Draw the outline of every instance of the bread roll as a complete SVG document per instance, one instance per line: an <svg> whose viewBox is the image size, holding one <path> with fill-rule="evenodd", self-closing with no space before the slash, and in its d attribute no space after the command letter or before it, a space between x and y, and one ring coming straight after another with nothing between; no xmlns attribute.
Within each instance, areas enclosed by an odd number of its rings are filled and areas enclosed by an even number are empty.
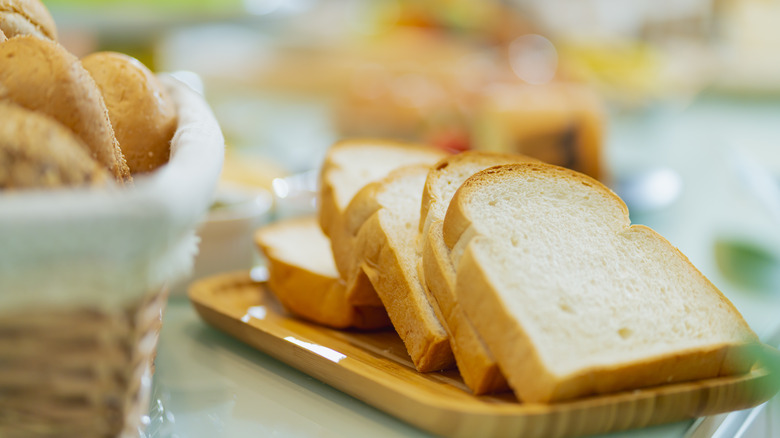
<svg viewBox="0 0 780 438"><path fill-rule="evenodd" d="M177 126L177 117L175 107L156 76L145 66L134 58L124 54L113 52L96 52L82 59L82 64L96 82L103 96L116 137L130 169L131 173L149 172L166 163L170 155L170 141L174 134Z"/></svg>
<svg viewBox="0 0 780 438"><path fill-rule="evenodd" d="M117 180L131 180L130 173L113 131L105 104L97 86L78 59L57 43L29 36L19 36L0 43L0 99L8 99L26 108L47 114L75 132L85 143L91 156L111 172Z"/></svg>
<svg viewBox="0 0 780 438"><path fill-rule="evenodd" d="M50 188L68 185L97 185L106 183L110 178L107 172L87 154L83 142L68 129L52 118L23 108L7 101L0 101L0 190L28 188Z"/></svg>
<svg viewBox="0 0 780 438"><path fill-rule="evenodd" d="M42 38L46 38L57 41L57 32L55 23L48 10L42 2L38 0L0 0L0 33L4 33L7 38L22 35L32 35Z"/></svg>
<svg viewBox="0 0 780 438"><path fill-rule="evenodd" d="M6 36L5 35L1 29L0 30L0 43L1 43L7 40Z"/></svg>

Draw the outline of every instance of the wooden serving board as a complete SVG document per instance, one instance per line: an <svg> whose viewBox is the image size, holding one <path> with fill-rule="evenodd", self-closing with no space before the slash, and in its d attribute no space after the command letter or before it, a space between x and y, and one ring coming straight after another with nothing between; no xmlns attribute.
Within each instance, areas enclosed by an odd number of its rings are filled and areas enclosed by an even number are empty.
<svg viewBox="0 0 780 438"><path fill-rule="evenodd" d="M511 393L473 397L455 370L422 374L416 371L399 338L393 330L366 333L330 329L295 318L286 312L262 282L252 280L249 272L216 275L196 282L190 287L189 296L200 316L214 327L330 385L396 417L434 434L456 437L567 437L597 434L642 427L753 407L771 398L780 388L776 366L758 365L747 375L717 378L586 398L552 404L519 403Z"/></svg>

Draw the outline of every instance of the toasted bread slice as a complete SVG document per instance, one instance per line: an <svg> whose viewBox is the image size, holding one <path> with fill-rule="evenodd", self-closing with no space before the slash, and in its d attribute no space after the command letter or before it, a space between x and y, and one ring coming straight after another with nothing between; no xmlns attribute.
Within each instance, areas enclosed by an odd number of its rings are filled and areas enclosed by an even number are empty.
<svg viewBox="0 0 780 438"><path fill-rule="evenodd" d="M448 336L437 313L438 308L431 303L431 298L422 284L418 275L419 253L416 247L422 190L429 168L425 165L414 165L395 170L382 180L366 185L354 198L346 210L346 216L360 224L355 237L354 253L355 261L347 282L359 281L364 274L373 286L418 371L425 372L449 368L454 362Z"/></svg>
<svg viewBox="0 0 780 438"><path fill-rule="evenodd" d="M746 372L754 361L759 341L736 309L674 246L647 226L630 225L627 207L616 195L596 180L565 168L536 163L492 167L469 178L454 195L443 223L443 235L457 273L455 290L458 301L494 356L516 395L526 402L547 402L587 395Z"/></svg>
<svg viewBox="0 0 780 438"><path fill-rule="evenodd" d="M509 388L494 358L465 315L454 294L455 280L455 269L450 262L449 251L444 243L442 232L442 222L451 199L458 187L469 177L479 171L495 165L535 161L523 155L468 151L444 158L431 168L427 176L422 196L421 212L419 226L421 232L418 243L421 247L421 276L423 283L429 290L442 316L449 335L455 359L464 382L476 394L480 394L508 390Z"/></svg>
<svg viewBox="0 0 780 438"><path fill-rule="evenodd" d="M255 242L267 259L269 274L269 286L284 307L292 313L310 321L336 328L377 329L391 326L384 307L356 307L347 302L345 284L338 276L330 250L330 243L321 231L314 216L281 221L258 229L255 234Z"/></svg>
<svg viewBox="0 0 780 438"><path fill-rule="evenodd" d="M342 277L346 279L349 272L353 271L354 237L358 228L369 214L349 218L345 216L345 211L355 194L368 184L381 179L393 170L406 165L420 163L431 165L444 157L445 153L428 146L373 139L356 139L339 142L332 146L327 153L320 172L318 219L323 231L331 240L333 254L337 268ZM357 281L352 281L349 293L351 302L356 305L382 305L380 301L367 279L363 276Z"/></svg>

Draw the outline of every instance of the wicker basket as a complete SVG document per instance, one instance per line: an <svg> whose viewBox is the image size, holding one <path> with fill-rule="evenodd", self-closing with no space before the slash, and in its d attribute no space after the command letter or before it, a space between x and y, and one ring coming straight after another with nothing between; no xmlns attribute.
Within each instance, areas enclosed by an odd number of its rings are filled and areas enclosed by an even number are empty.
<svg viewBox="0 0 780 438"><path fill-rule="evenodd" d="M59 309L36 308L0 315L0 436L9 438L36 437L137 437L142 416L147 409L154 355L167 293L161 291L149 295L137 302L109 311L97 308L83 307L65 310Z"/></svg>
<svg viewBox="0 0 780 438"><path fill-rule="evenodd" d="M196 226L205 216L212 199L221 168L224 142L217 123L202 96L170 76L161 77L179 108L179 123L168 164L147 177L137 178L132 188L102 191L86 190L0 194L0 437L138 437L148 407L155 352L169 285L189 274L197 249Z"/></svg>

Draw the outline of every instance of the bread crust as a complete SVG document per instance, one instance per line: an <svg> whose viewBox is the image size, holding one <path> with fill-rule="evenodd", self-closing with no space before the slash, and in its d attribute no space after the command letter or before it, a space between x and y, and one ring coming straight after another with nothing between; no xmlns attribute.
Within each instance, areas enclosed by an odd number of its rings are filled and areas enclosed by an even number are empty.
<svg viewBox="0 0 780 438"><path fill-rule="evenodd" d="M269 237L284 228L295 230L311 227L319 227L313 217L305 217L275 223L259 229L255 232L254 239L257 246L267 259L269 272L269 286L284 307L292 313L319 324L335 328L378 329L388 327L390 323L384 307L368 306L354 306L347 302L345 283L340 279L309 270L279 255L281 248L277 247Z"/></svg>
<svg viewBox="0 0 780 438"><path fill-rule="evenodd" d="M395 170L382 180L370 184L360 191L365 194L372 194L373 199L365 199L371 206L364 211L375 211L360 225L356 238L355 253L358 258L353 276L362 271L367 276L385 307L396 330L404 343L417 370L423 373L453 367L454 361L448 335L441 322L441 316L421 282L418 273L418 257L413 263L403 258L403 246L411 243L402 241L392 231L404 225L398 224L399 218L378 202L377 198L387 186L405 178L426 175L429 167L424 165L417 165ZM353 209L359 209L363 196L357 195L346 211L350 217ZM418 219L410 218L415 224ZM374 205L381 205L375 210Z"/></svg>
<svg viewBox="0 0 780 438"><path fill-rule="evenodd" d="M505 391L509 389L508 383L501 372L495 359L465 314L455 296L455 271L449 260L448 251L440 237L442 221L437 221L430 225L429 234L420 236L424 243L421 261L422 280L431 293L434 303L438 308L450 339L451 348L460 373L465 383L475 395Z"/></svg>
<svg viewBox="0 0 780 438"><path fill-rule="evenodd" d="M114 52L95 52L81 59L81 63L95 81L103 97L116 138L132 174L151 172L166 163L170 156L170 142L177 127L177 116L174 104L157 78L150 70L136 59L125 54Z"/></svg>
<svg viewBox="0 0 780 438"><path fill-rule="evenodd" d="M371 201L373 196L370 192L371 188L364 192L364 187L353 187L355 192L350 199L339 199L345 197L338 188L338 174L361 171L359 163L348 163L349 169L342 165L337 158L353 149L362 152L373 150L392 150L403 156L407 151L410 155L421 156L420 160L432 164L447 154L422 145L375 139L351 139L338 142L328 150L320 171L318 214L318 221L323 231L331 240L332 250L337 268L342 278L348 279L348 292L351 302L356 305L381 305L381 301L368 280L357 271L355 253L355 237L360 226L379 207ZM366 179L370 182L382 178L387 174L378 174ZM345 213L347 209L351 209L349 216ZM358 197L362 198L358 201L354 201Z"/></svg>
<svg viewBox="0 0 780 438"><path fill-rule="evenodd" d="M106 171L88 156L81 140L69 130L50 117L31 111L7 101L0 101L0 189L7 190L37 188L54 188L66 186L85 185L103 186L111 179Z"/></svg>
<svg viewBox="0 0 780 438"><path fill-rule="evenodd" d="M496 361L464 313L454 294L455 280L455 270L450 261L448 248L444 245L442 233L442 224L449 200L444 193L453 184L454 174L465 178L478 171L495 165L531 161L538 161L522 155L474 151L469 151L444 158L431 168L427 176L422 196L421 211L419 227L421 233L418 243L421 247L421 279L434 298L434 304L438 307L450 337L455 360L466 385L476 394L504 391L508 389L508 384L499 369Z"/></svg>
<svg viewBox="0 0 780 438"><path fill-rule="evenodd" d="M758 340L734 306L675 248L665 239L645 226L630 225L627 207L614 193L594 179L567 169L539 163L501 166L488 169L473 176L458 190L449 207L443 226L445 241L449 249L462 248L462 255L454 255L457 265L456 295L468 317L496 357L501 368L518 397L527 402L547 402L573 398L596 393L603 393L748 371L755 358L754 353ZM502 300L498 285L492 281L489 269L481 262L476 249L488 242L490 238L482 235L473 226L468 207L469 199L505 177L528 178L565 178L577 183L587 185L611 201L620 214L625 234L638 239L650 239L664 249L664 253L678 258L698 284L704 284L732 319L733 325L740 328L735 341L650 355L636 362L595 365L580 369L568 375L557 375L545 366L532 336ZM604 219L610 221L617 220L611 216Z"/></svg>
<svg viewBox="0 0 780 438"><path fill-rule="evenodd" d="M8 38L19 35L31 34L45 37L52 40L56 41L58 37L55 21L48 10L42 2L38 0L0 0L0 21L2 21L1 16L5 13L9 15L13 14L27 21L31 27L26 27L19 29L22 33L5 32ZM14 19L16 23L20 22Z"/></svg>
<svg viewBox="0 0 780 438"><path fill-rule="evenodd" d="M55 42L30 36L18 36L0 44L0 96L31 110L43 113L57 120L75 133L84 141L91 156L110 171L118 181L131 181L130 173L113 131L105 104L97 86L76 57Z"/></svg>

